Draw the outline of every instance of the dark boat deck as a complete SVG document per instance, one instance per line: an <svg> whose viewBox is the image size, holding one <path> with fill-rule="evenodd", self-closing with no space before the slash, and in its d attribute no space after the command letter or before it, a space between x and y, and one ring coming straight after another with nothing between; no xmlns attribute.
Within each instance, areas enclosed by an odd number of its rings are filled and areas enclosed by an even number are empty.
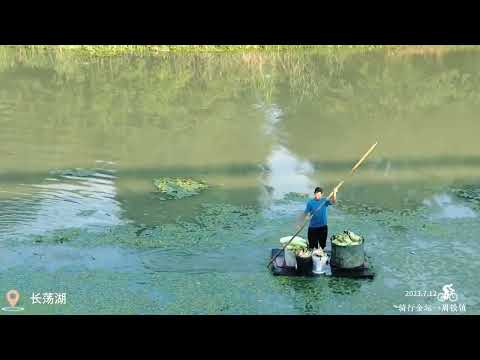
<svg viewBox="0 0 480 360"><path fill-rule="evenodd" d="M375 275L368 267L368 264L365 262L363 266L353 269L342 269L330 266L328 266L329 271L324 274L315 274L313 273L309 276L330 276L339 277L358 278L362 278L373 279ZM280 276L303 276L305 275L298 274L295 268L286 266L284 256L282 249L272 249L271 258L273 258L276 254L280 252L280 253L275 260L270 266L273 275ZM327 254L330 255L330 251L326 250Z"/></svg>

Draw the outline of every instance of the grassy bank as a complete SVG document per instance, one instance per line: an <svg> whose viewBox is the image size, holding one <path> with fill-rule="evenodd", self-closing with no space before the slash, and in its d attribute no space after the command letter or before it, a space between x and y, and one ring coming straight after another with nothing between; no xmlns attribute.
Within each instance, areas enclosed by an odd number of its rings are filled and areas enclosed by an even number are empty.
<svg viewBox="0 0 480 360"><path fill-rule="evenodd" d="M255 51L282 52L296 50L305 50L322 52L327 54L333 52L362 53L376 51L385 51L390 54L439 54L449 51L468 48L474 46L434 45L425 45L421 46L417 45L52 45L23 45L19 46L8 46L24 52L44 51L46 50L61 53L74 53L80 55L84 55L104 57L123 55L136 55L140 56L160 54L168 52L250 52Z"/></svg>
<svg viewBox="0 0 480 360"><path fill-rule="evenodd" d="M310 49L330 51L340 49L358 51L362 52L390 48L396 48L399 46L385 45L55 45L22 45L20 46L11 46L16 48L28 50L41 50L74 51L92 55L107 55L130 54L151 54L167 52L219 52L258 51L277 51L300 50Z"/></svg>

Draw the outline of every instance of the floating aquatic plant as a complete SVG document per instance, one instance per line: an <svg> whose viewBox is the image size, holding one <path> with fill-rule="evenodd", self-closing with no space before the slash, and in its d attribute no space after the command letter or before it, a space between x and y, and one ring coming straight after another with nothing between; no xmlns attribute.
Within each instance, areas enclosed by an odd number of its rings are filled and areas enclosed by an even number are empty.
<svg viewBox="0 0 480 360"><path fill-rule="evenodd" d="M189 220L178 220L173 223L166 223L155 225L149 225L129 223L93 229L70 228L52 231L42 235L32 236L32 242L38 244L60 244L67 243L71 246L97 246L109 244L131 246L136 248L173 250L194 248L199 249L203 247L208 249L225 247L227 238L230 243L244 237L250 233L260 221L259 214L260 210L254 206L238 206L230 204L219 203L217 204L203 204L200 208L196 217Z"/></svg>
<svg viewBox="0 0 480 360"><path fill-rule="evenodd" d="M166 178L162 178L154 179L154 185L159 191L167 196L166 200L167 199L180 199L191 196L199 194L204 189L208 188L208 185L202 182L191 179L185 178Z"/></svg>
<svg viewBox="0 0 480 360"><path fill-rule="evenodd" d="M310 196L306 193L292 192L288 192L290 193L285 194L283 198L284 200L295 201L303 201L308 199L309 197Z"/></svg>
<svg viewBox="0 0 480 360"><path fill-rule="evenodd" d="M258 221L258 209L250 206L236 206L228 204L202 204L200 215L195 218L196 222L201 228L212 231L221 229L230 230L237 232L241 232L252 228L254 224Z"/></svg>
<svg viewBox="0 0 480 360"><path fill-rule="evenodd" d="M386 210L378 206L374 206L366 204L358 203L346 200L343 200L339 202L337 206L343 211L357 215L357 214L364 215L377 214L382 212Z"/></svg>
<svg viewBox="0 0 480 360"><path fill-rule="evenodd" d="M81 233L81 229L77 228L67 228L65 229L61 229L55 230L47 234L41 235L36 235L32 237L33 242L36 243L53 244L51 243L58 244L63 244L64 242L68 242L78 237Z"/></svg>

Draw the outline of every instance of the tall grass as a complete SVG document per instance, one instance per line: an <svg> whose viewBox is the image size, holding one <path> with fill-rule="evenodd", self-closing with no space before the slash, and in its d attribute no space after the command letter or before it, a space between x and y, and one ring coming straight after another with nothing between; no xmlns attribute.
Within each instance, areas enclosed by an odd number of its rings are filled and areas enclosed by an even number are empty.
<svg viewBox="0 0 480 360"><path fill-rule="evenodd" d="M236 52L267 51L271 52L280 51L305 50L313 50L325 53L330 52L334 52L339 50L351 52L358 52L362 53L371 51L387 49L394 50L399 46L391 45L58 45L54 46L46 45L22 45L20 46L9 46L22 51L52 51L60 53L69 52L73 52L78 55L103 56L130 55L136 55L140 56L161 54L167 52Z"/></svg>

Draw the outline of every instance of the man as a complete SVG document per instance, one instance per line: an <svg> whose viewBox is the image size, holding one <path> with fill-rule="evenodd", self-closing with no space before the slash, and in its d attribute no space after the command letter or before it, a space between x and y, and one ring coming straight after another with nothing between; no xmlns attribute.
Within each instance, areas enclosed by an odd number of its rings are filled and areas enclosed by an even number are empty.
<svg viewBox="0 0 480 360"><path fill-rule="evenodd" d="M319 248L325 249L328 232L327 219L327 207L336 203L336 198L337 188L334 189L331 199L329 198L322 197L323 193L323 189L320 187L316 187L314 191L314 198L308 201L304 212L305 220L311 213L314 216L311 218L308 230L308 240L310 249ZM296 226L300 227L301 225Z"/></svg>

